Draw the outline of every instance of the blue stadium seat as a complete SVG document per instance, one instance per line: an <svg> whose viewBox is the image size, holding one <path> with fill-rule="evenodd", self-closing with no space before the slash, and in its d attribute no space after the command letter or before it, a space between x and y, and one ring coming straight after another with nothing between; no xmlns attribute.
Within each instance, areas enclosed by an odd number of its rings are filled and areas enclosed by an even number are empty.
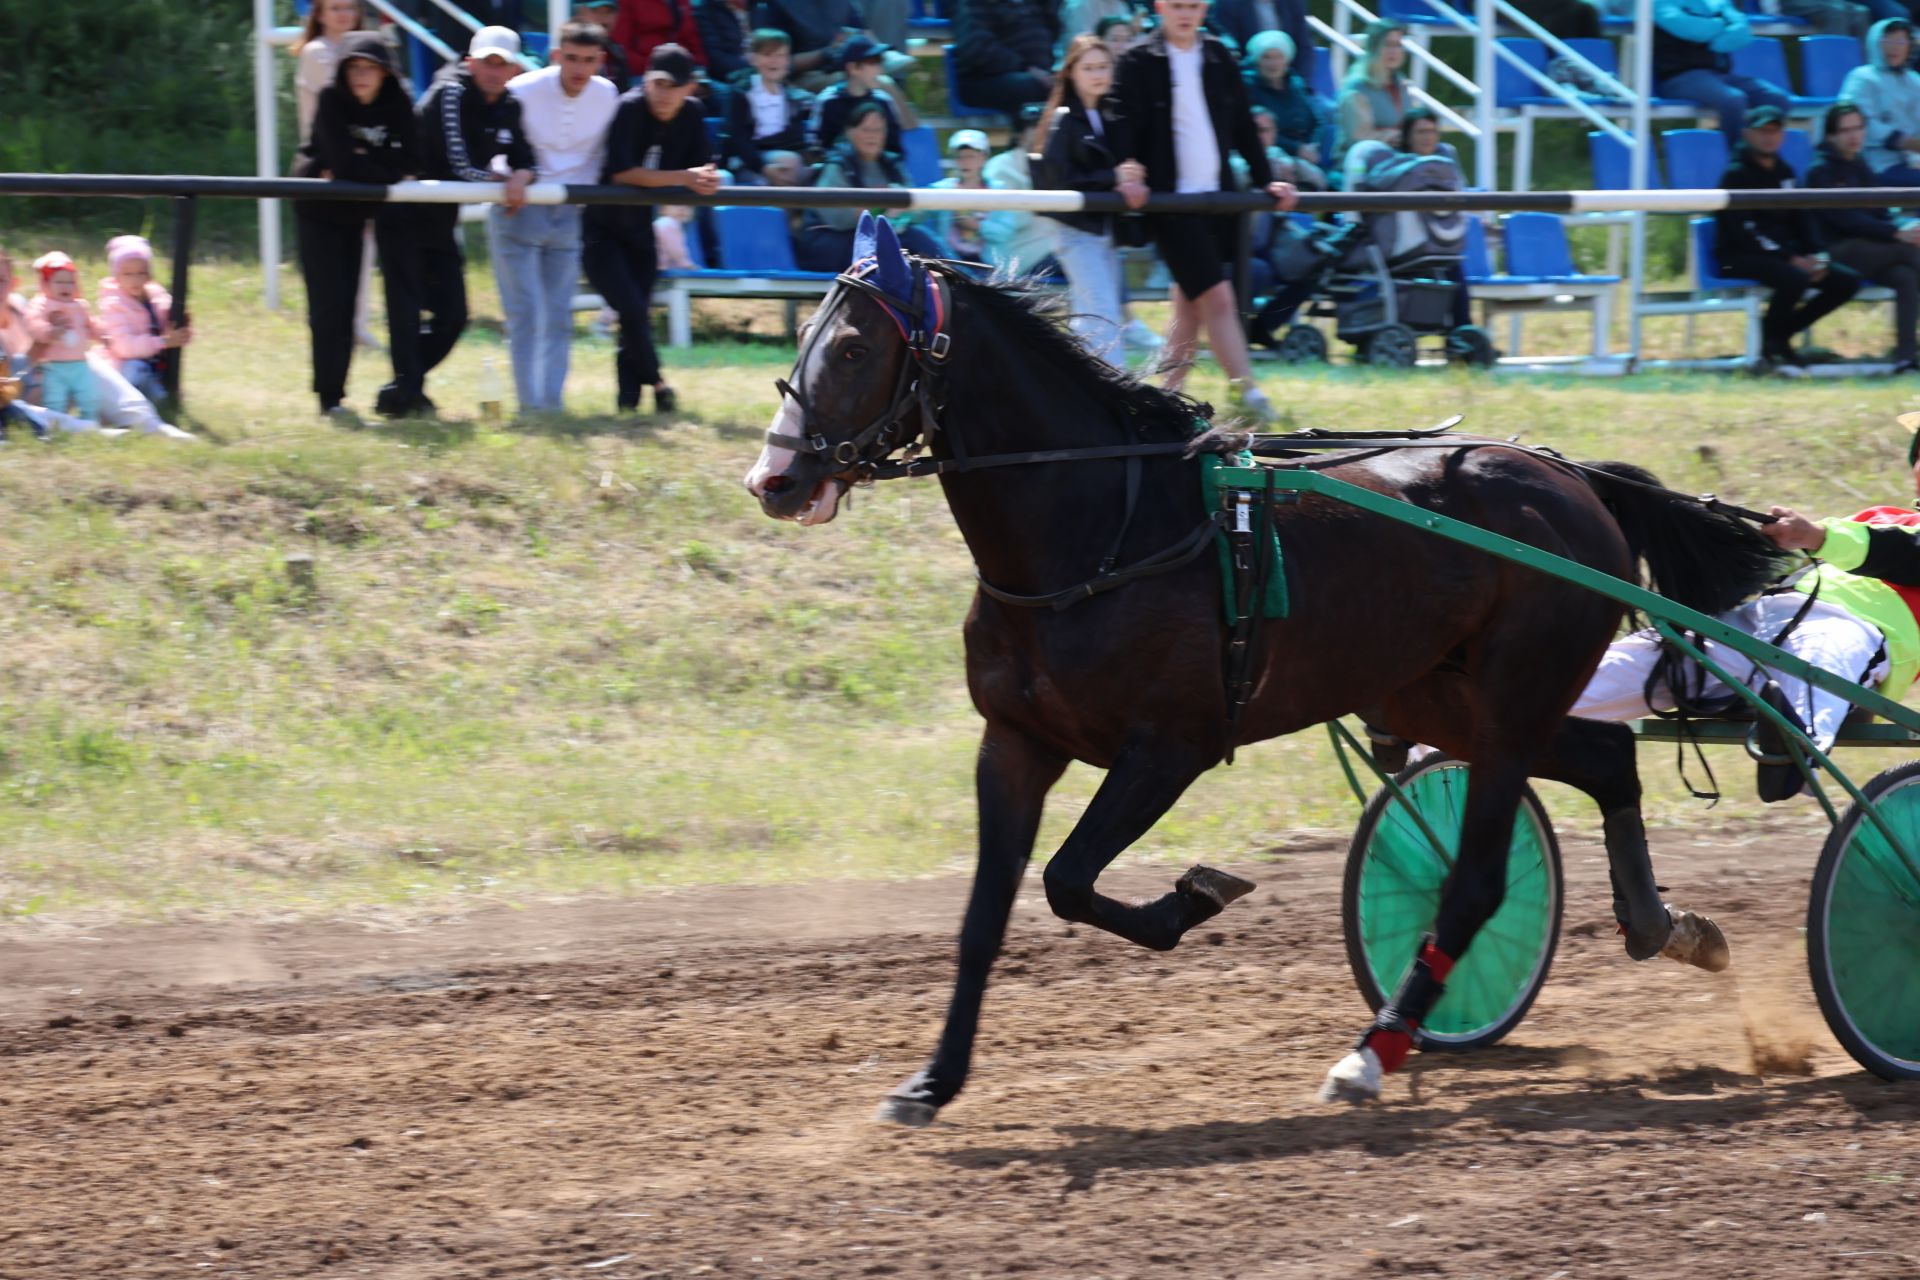
<svg viewBox="0 0 1920 1280"><path fill-rule="evenodd" d="M1467 15L1470 20L1465 30L1439 13L1425 0L1381 0L1378 11L1381 17L1393 19L1405 24L1436 26L1442 30L1464 34L1474 28L1471 20L1473 5L1471 0L1446 0L1450 7Z"/></svg>
<svg viewBox="0 0 1920 1280"><path fill-rule="evenodd" d="M1632 190L1631 171L1631 153L1627 146L1608 134L1592 130L1588 136L1596 190ZM1657 190L1663 186L1658 155L1649 156L1649 186Z"/></svg>
<svg viewBox="0 0 1920 1280"><path fill-rule="evenodd" d="M1723 135L1717 130L1693 129L1662 130L1661 137L1668 183L1674 189L1710 189L1719 187L1729 160L1728 149Z"/></svg>
<svg viewBox="0 0 1920 1280"><path fill-rule="evenodd" d="M901 136L904 162L912 185L916 187L930 187L944 177L936 134L932 127L923 125L913 129L903 130Z"/></svg>
<svg viewBox="0 0 1920 1280"><path fill-rule="evenodd" d="M1580 55L1600 70L1619 81L1620 75L1617 46L1610 38L1578 37L1565 40L1569 48ZM1694 105L1683 99L1660 97L1653 97L1648 105L1655 107L1686 107Z"/></svg>
<svg viewBox="0 0 1920 1280"><path fill-rule="evenodd" d="M1534 103L1549 103L1558 104L1559 100L1547 94L1540 86L1505 59L1495 57L1495 102L1498 107L1513 107ZM1497 43L1544 75L1549 61L1545 46L1541 41L1528 37L1500 37Z"/></svg>
<svg viewBox="0 0 1920 1280"><path fill-rule="evenodd" d="M725 123L723 119L710 115L703 118L711 158L717 161L723 150L723 138Z"/></svg>
<svg viewBox="0 0 1920 1280"><path fill-rule="evenodd" d="M998 120L1003 118L1003 113L995 109L973 106L964 102L960 94L955 63L955 47L949 44L943 51L943 56L949 99L949 110L951 115L958 118L975 117L990 117Z"/></svg>
<svg viewBox="0 0 1920 1280"><path fill-rule="evenodd" d="M1832 100L1839 98L1846 75L1865 61L1862 42L1849 36L1820 35L1799 37L1803 91L1812 98Z"/></svg>
<svg viewBox="0 0 1920 1280"><path fill-rule="evenodd" d="M545 31L535 31L529 30L522 32L522 44L523 52L543 65L547 63L550 50L550 33Z"/></svg>
<svg viewBox="0 0 1920 1280"><path fill-rule="evenodd" d="M1462 263L1463 273L1469 283L1488 282L1496 278L1488 246L1483 222L1479 214L1468 214L1466 218L1467 232Z"/></svg>
<svg viewBox="0 0 1920 1280"><path fill-rule="evenodd" d="M1331 54L1324 46L1312 45L1309 52L1310 64L1306 78L1311 92L1315 95L1330 100L1338 99L1338 89L1333 76Z"/></svg>
<svg viewBox="0 0 1920 1280"><path fill-rule="evenodd" d="M1812 135L1809 131L1797 128L1789 128L1784 131L1780 157L1793 171L1797 179L1804 182L1806 175L1814 160Z"/></svg>
<svg viewBox="0 0 1920 1280"><path fill-rule="evenodd" d="M1749 279L1720 276L1716 267L1717 225L1714 216L1704 216L1691 219L1691 230L1697 274L1701 289L1742 289L1759 287L1757 282Z"/></svg>
<svg viewBox="0 0 1920 1280"><path fill-rule="evenodd" d="M720 266L730 272L797 272L786 211L765 207L719 206L714 211L719 243Z"/></svg>
<svg viewBox="0 0 1920 1280"><path fill-rule="evenodd" d="M1563 222L1558 214L1540 212L1525 212L1509 215L1502 223L1508 269L1517 277L1532 278L1558 283L1616 281L1618 277L1586 275L1578 271L1573 261Z"/></svg>
<svg viewBox="0 0 1920 1280"><path fill-rule="evenodd" d="M1833 101L1833 94L1804 96L1794 92L1788 73L1784 47L1779 39L1772 37L1758 37L1732 54L1732 69L1737 73L1766 81L1789 94L1791 107L1797 111L1822 110Z"/></svg>

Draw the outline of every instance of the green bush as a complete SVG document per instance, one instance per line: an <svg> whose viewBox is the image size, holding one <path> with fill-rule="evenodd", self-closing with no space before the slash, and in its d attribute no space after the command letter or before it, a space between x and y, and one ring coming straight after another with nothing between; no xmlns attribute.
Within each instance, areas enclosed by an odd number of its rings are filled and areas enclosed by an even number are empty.
<svg viewBox="0 0 1920 1280"><path fill-rule="evenodd" d="M0 170L38 172L247 175L254 172L251 6L244 0L208 0L187 4L164 0L76 0L68 4L45 4L37 0L0 0L0 30L7 31L11 55L0 64L0 100L5 102L5 126L0 128ZM0 201L0 233L17 256L59 246L75 253L98 251L94 241L128 230L164 237L173 225L169 201L36 198ZM255 208L245 201L204 201L199 220L203 242L214 248L251 240ZM282 81L290 81L290 60L282 52L275 57ZM286 119L282 134L290 140L293 126Z"/></svg>

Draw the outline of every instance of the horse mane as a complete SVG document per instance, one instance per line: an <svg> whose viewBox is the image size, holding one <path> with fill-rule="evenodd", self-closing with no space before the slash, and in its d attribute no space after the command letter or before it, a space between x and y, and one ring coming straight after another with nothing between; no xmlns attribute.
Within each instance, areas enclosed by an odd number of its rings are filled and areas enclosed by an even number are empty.
<svg viewBox="0 0 1920 1280"><path fill-rule="evenodd" d="M1034 353L1036 360L1070 379L1078 390L1142 435L1160 435L1172 440L1186 440L1214 414L1212 406L1187 395L1157 387L1095 356L1063 323L1066 310L1059 297L1033 277L998 274L984 281L954 274L946 276L961 297L988 316L1008 338L1011 346Z"/></svg>

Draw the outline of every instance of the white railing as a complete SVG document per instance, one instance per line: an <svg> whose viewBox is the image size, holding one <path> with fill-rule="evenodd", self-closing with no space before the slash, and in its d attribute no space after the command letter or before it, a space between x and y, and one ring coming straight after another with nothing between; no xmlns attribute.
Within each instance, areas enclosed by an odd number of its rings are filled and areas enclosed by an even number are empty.
<svg viewBox="0 0 1920 1280"><path fill-rule="evenodd" d="M1459 113L1456 109L1438 100L1421 88L1409 82L1407 89L1412 97L1431 110L1448 125L1470 137L1478 138L1482 135L1480 126ZM1330 47L1351 56L1364 56L1364 48L1348 34L1338 31L1319 18L1310 16L1307 20L1309 26L1327 41ZM1480 90L1448 67L1447 73L1459 80L1465 91L1477 97Z"/></svg>

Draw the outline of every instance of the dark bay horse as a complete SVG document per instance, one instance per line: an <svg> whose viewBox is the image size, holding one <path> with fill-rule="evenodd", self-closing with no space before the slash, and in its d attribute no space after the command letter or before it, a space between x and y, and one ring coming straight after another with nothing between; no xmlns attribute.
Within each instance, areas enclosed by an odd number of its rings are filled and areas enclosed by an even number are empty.
<svg viewBox="0 0 1920 1280"><path fill-rule="evenodd" d="M855 262L809 321L765 449L745 482L769 516L815 525L833 519L845 490L903 447L922 441L977 566L982 584L965 625L967 681L986 726L977 761L979 861L960 936L957 981L942 1036L928 1064L888 1096L881 1117L918 1126L959 1093L968 1073L982 999L1051 786L1076 759L1107 771L1095 797L1043 873L1054 913L1161 951L1253 887L1247 880L1197 866L1158 900L1132 905L1097 892L1099 874L1233 748L1350 714L1470 762L1458 867L1445 885L1436 928L1398 994L1329 1077L1330 1097L1371 1098L1404 1055L1452 966L1502 901L1510 830L1528 777L1562 780L1592 796L1603 812L1617 916L1633 959L1666 953L1707 968L1725 964L1725 942L1706 918L1667 907L1655 883L1639 811L1640 790L1628 728L1566 717L1621 619L1618 605L1577 587L1334 502L1312 498L1274 507L1292 613L1265 624L1251 702L1228 733L1222 576L1212 552L1056 609L1008 599L1047 596L1139 562L1171 563L1206 521L1196 463L1166 450L1128 461L1115 448L1190 441L1201 405L1110 371L1058 325L1041 299L1015 286L972 281L903 257L884 221L862 231ZM1538 453L1465 438L1458 447L1365 451L1316 460L1341 478L1630 578L1644 556L1656 588L1712 614L1763 586L1773 569L1773 548L1736 521L1616 479L1632 468L1587 476ZM1042 450L1105 451L1100 458L999 466L991 460Z"/></svg>

